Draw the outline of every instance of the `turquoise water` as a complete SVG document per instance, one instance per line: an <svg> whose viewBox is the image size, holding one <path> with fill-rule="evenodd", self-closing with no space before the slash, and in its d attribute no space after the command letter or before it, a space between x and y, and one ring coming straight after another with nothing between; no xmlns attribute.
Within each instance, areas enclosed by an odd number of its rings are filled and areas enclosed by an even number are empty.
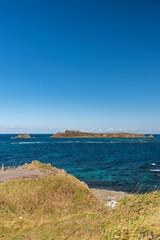
<svg viewBox="0 0 160 240"><path fill-rule="evenodd" d="M156 189L160 189L160 135L155 135L155 138L151 139L54 139L48 138L50 135L34 135L36 139L13 139L13 135L0 135L0 166L2 163L6 166L18 166L25 163L29 163L33 160L38 160L45 163L50 163L58 168L62 168L79 179L84 181L91 187L105 188L106 189L131 192L139 190L143 192L150 191Z"/></svg>

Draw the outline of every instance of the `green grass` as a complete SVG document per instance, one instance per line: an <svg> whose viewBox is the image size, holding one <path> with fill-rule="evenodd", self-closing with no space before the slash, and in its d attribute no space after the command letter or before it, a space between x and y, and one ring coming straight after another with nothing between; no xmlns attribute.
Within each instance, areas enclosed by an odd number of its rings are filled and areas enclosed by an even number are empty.
<svg viewBox="0 0 160 240"><path fill-rule="evenodd" d="M119 239L128 240L132 239L155 240L160 238L160 192L156 191L151 193L140 194L122 199L118 206L113 210L102 205L98 201L83 185L83 184L71 175L64 176L60 175L56 176L48 176L38 179L20 180L10 181L0 184L0 239L5 240L63 240L100 240L98 239L106 240ZM22 219L18 218L22 215Z"/></svg>

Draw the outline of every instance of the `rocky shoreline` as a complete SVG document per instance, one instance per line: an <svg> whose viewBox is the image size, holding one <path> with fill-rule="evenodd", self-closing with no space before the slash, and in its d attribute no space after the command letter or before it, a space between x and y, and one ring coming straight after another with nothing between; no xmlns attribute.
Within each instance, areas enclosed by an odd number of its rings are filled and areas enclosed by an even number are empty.
<svg viewBox="0 0 160 240"><path fill-rule="evenodd" d="M125 193L125 192L109 190L94 188L89 188L90 192L101 202L105 204L107 206L114 208L118 203L121 199L129 196L133 196L133 194Z"/></svg>

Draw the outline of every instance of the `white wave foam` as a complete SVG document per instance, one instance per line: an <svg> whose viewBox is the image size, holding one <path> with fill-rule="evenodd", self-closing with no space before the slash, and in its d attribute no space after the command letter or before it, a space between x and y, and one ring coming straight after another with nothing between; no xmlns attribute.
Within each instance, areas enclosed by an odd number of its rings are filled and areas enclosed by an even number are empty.
<svg viewBox="0 0 160 240"><path fill-rule="evenodd" d="M44 142L17 142L13 143L10 144L37 144L46 143Z"/></svg>
<svg viewBox="0 0 160 240"><path fill-rule="evenodd" d="M120 144L127 143L131 144L142 143L148 143L147 141L139 140L135 139L137 140L126 140L126 139L124 140L120 139L122 140L112 141L114 140L110 141L76 141L72 140L66 141L61 141L51 142L54 143L63 143L61 144L68 143L85 143L89 144L87 143L98 144Z"/></svg>
<svg viewBox="0 0 160 240"><path fill-rule="evenodd" d="M149 169L149 171L158 172L160 172L160 169Z"/></svg>
<svg viewBox="0 0 160 240"><path fill-rule="evenodd" d="M87 143L96 144L119 144L128 143L132 144L139 143L147 143L147 141L145 142L140 141L142 142L140 142L136 140L137 141L133 140L129 140L125 141L121 140L115 141L111 140L113 141L83 141L75 140L77 141L71 140L67 141L62 141L52 142L55 143L85 143L89 144Z"/></svg>
<svg viewBox="0 0 160 240"><path fill-rule="evenodd" d="M155 166L157 164L155 163L151 163L151 165Z"/></svg>

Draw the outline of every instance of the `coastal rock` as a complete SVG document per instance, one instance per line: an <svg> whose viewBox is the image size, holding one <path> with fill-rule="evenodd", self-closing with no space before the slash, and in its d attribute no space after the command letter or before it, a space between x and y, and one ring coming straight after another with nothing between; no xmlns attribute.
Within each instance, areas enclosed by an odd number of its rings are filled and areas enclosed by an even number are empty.
<svg viewBox="0 0 160 240"><path fill-rule="evenodd" d="M63 133L59 132L49 137L52 138L146 138L146 136L142 134L128 133L91 133L76 131L72 131L66 130L65 133Z"/></svg>
<svg viewBox="0 0 160 240"><path fill-rule="evenodd" d="M152 135L148 136L148 138L155 138L153 137L155 136Z"/></svg>
<svg viewBox="0 0 160 240"><path fill-rule="evenodd" d="M18 135L12 138L17 139L29 139L34 138L36 137L32 137L28 134L24 134L26 135Z"/></svg>
<svg viewBox="0 0 160 240"><path fill-rule="evenodd" d="M123 198L131 196L133 196L133 194L125 193L126 192L115 191L103 189L90 188L90 192L100 201L106 203L104 204L108 204L108 203L113 201L118 202Z"/></svg>

